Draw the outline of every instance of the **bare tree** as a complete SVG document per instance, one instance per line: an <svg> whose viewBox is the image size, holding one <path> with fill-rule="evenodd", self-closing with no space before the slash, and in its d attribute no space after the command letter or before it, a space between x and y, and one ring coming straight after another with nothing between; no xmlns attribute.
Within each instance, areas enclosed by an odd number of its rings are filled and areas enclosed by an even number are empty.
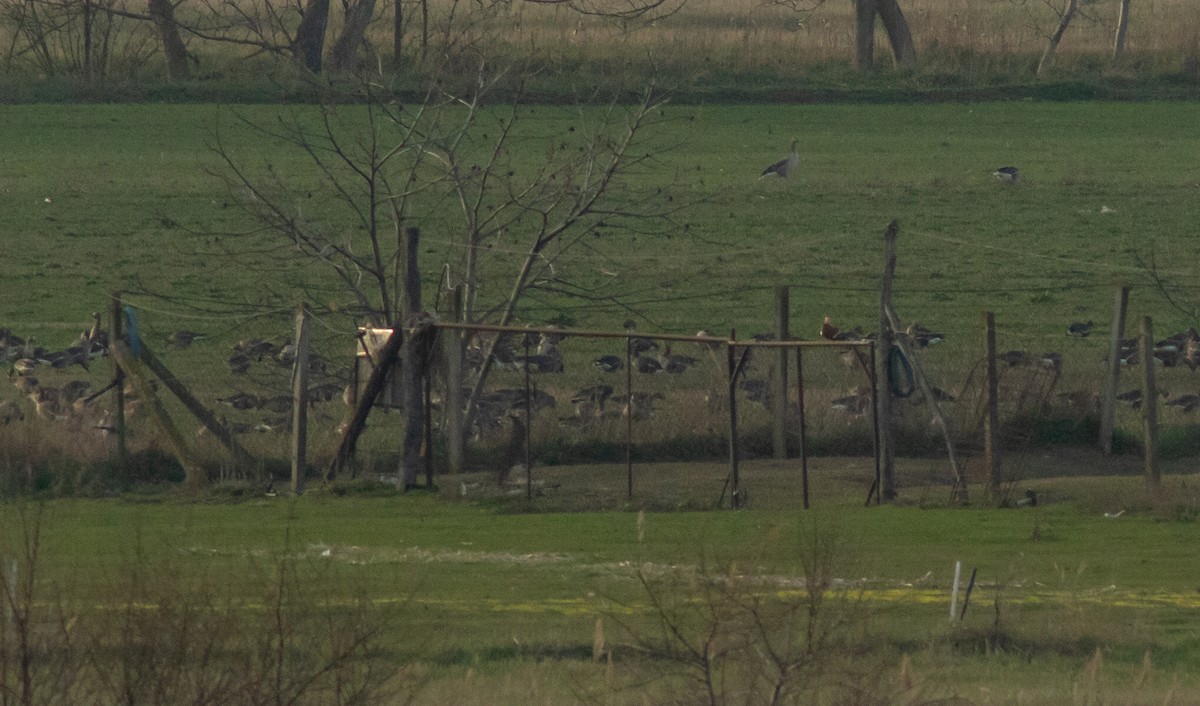
<svg viewBox="0 0 1200 706"><path fill-rule="evenodd" d="M888 36L895 63L900 66L909 67L915 65L916 53L909 27L896 0L855 0L856 36L855 66L862 71L873 67L874 43L874 32L876 17L882 21Z"/></svg>
<svg viewBox="0 0 1200 706"><path fill-rule="evenodd" d="M566 134L545 133L535 124L526 125L520 100L505 109L484 110L483 99L500 78L480 71L476 91L465 97L433 90L418 104L403 106L385 94L375 94L362 106L324 105L315 120L299 114L272 125L245 124L305 156L304 173L281 171L270 164L252 165L220 140L216 148L226 167L218 174L272 238L260 253L285 264L277 269L294 271L297 265L332 276L319 291L316 276L305 275L313 301L350 297L354 304L343 307L361 323L394 328L403 322L405 231L418 225L426 238L446 244L448 261L425 266L463 284L465 294L461 322L511 324L519 315L522 302L531 291L550 290L560 294L573 288L562 266L581 243L623 226L648 230L670 226L669 175L663 181L667 188L644 193L626 187L629 175L654 163L658 146L648 144L646 135L660 117L661 98L648 89L636 105L580 110L579 124ZM468 409L484 386L496 341L492 339L474 376ZM244 262L244 240L225 240L226 252ZM313 194L330 194L328 203L312 198Z"/></svg>
<svg viewBox="0 0 1200 706"><path fill-rule="evenodd" d="M1131 0L1118 0L1119 4L1119 12L1113 50L1113 60L1118 61L1123 58L1125 51L1129 20Z"/></svg>
<svg viewBox="0 0 1200 706"><path fill-rule="evenodd" d="M178 26L175 19L174 8L170 0L149 0L149 13L161 39L164 57L167 65L167 75L170 80L183 80L189 78L190 73L188 66L186 48L180 36Z"/></svg>
<svg viewBox="0 0 1200 706"><path fill-rule="evenodd" d="M905 67L912 67L916 61L916 51L911 32L902 10L896 0L852 0L854 6L855 28L855 43L854 66L860 70L868 70L874 67L875 31L877 19L882 22L888 37L895 65ZM763 5L787 7L795 12L809 14L825 4L827 0L762 0Z"/></svg>
<svg viewBox="0 0 1200 706"><path fill-rule="evenodd" d="M356 0L346 5L345 15L342 30L332 48L329 62L330 68L336 71L343 72L352 70L360 47L364 40L364 35L368 26L372 19L376 4L375 0Z"/></svg>
<svg viewBox="0 0 1200 706"><path fill-rule="evenodd" d="M300 23L297 28L291 44L292 59L312 73L316 74L321 72L325 35L329 17L330 5L329 0L308 0ZM397 7L401 2L397 1Z"/></svg>
<svg viewBox="0 0 1200 706"><path fill-rule="evenodd" d="M1036 75L1041 76L1053 64L1059 43L1077 13L1079 6L1078 0L1067 0L1066 6L1058 10L1059 20L1056 28L1049 38L1045 49L1036 70Z"/></svg>

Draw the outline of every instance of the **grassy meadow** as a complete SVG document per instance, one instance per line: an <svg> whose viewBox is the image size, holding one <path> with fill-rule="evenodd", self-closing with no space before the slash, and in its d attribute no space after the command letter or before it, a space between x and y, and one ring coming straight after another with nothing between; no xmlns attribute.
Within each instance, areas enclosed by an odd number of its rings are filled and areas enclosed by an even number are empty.
<svg viewBox="0 0 1200 706"><path fill-rule="evenodd" d="M1195 325L1197 254L1192 245L1200 186L1193 103L1068 103L1009 102L929 105L667 106L649 136L654 166L632 176L623 189L659 189L680 205L670 229L651 233L611 228L557 260L555 274L587 294L583 299L542 291L524 301L517 321L614 330L632 315L642 331L691 334L700 329L743 336L771 329L774 287L791 286L791 333L815 339L824 314L842 328L874 329L882 230L893 217L900 225L895 307L904 321L919 321L948 337L924 356L935 384L955 394L977 385L983 310L996 312L999 349L1062 353L1065 364L1055 392L1098 393L1114 286L1131 284L1130 331L1143 316L1152 316L1160 337ZM310 108L126 105L104 106L36 105L5 108L13 132L0 177L0 225L9 235L0 274L13 292L0 303L0 323L53 349L69 344L115 289L140 308L141 333L208 402L250 385L262 393L286 391L286 370L267 370L253 382L230 374L222 363L234 340L289 336L291 307L302 288L318 307L317 350L331 362L331 378L345 383L352 345L354 303L319 266L294 261L239 208L243 198L211 175L222 168L210 148L217 133L230 151L261 172L266 164L303 186L312 177L302 154L243 129L237 115L267 124L278 114L309 114ZM422 220L425 299L446 314L447 299L438 284L444 264L461 262L453 222L432 211ZM531 105L518 122L532 143L588 123L589 111ZM808 365L815 408L861 382L833 356L813 355ZM500 301L524 247L519 239L493 248L480 295L483 303ZM589 361L604 348L568 342L569 375L544 382L558 395L598 381ZM757 179L762 167L779 157L792 135L800 137L801 173L787 181ZM723 373L709 364L664 383L666 392L705 389ZM1193 449L1187 414L1171 409L1163 417L1180 449ZM1162 370L1163 386L1173 394L1196 390L1194 376L1183 367ZM168 349L165 339L178 328L205 335L189 350ZM1022 169L1016 185L1001 184L990 172L1009 163ZM1068 323L1096 321L1095 334L1083 339L1066 336ZM312 212L322 213L322 195L309 191ZM683 404L678 425L697 427ZM1136 433L1138 415L1130 413L1121 426Z"/></svg>
<svg viewBox="0 0 1200 706"><path fill-rule="evenodd" d="M795 660L787 690L802 703L932 703L955 696L980 704L1194 703L1197 588L1190 548L1196 511L1194 474L1169 479L1170 502L1153 502L1135 478L1045 480L1028 485L1040 493L1040 505L1018 509L948 509L944 497L883 508L861 507L861 486L843 463L816 466L813 511L797 512L794 470L785 464L751 463L745 471L752 488L782 483L761 508L738 512L522 513L523 500L510 498L483 504L420 493L256 497L233 503L191 502L154 495L5 507L0 557L19 557L17 575L37 579L16 604L30 611L32 644L55 659L34 659L35 682L107 704L111 695L177 694L175 703L192 702L205 687L230 703L254 702L234 674L271 672L275 649L290 655L278 681L302 703L348 703L355 684L369 703L659 703L705 699L695 660L659 630L673 624L687 640L700 640L709 629L729 642L711 650L720 702L770 703L762 686L741 681L748 672L771 673L770 659L739 641L760 635L752 618L814 625L814 638L766 629L777 652ZM948 614L954 561L977 578L967 612L951 623ZM683 493L700 490L694 478L723 471L713 464L656 471ZM18 685L17 652L0 653L0 685ZM597 482L613 481L618 469L593 466L559 476L564 488L584 470ZM119 666L97 683L96 664ZM914 465L901 465L902 478L921 473ZM243 650L247 655L235 668L227 659ZM152 645L157 658L138 657Z"/></svg>

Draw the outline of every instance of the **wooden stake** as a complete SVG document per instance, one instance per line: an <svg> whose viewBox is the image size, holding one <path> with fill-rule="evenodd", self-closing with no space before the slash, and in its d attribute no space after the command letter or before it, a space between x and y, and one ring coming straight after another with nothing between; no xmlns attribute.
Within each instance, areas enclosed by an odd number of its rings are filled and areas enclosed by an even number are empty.
<svg viewBox="0 0 1200 706"><path fill-rule="evenodd" d="M1152 321L1147 315L1141 320L1140 335L1140 355L1143 372L1143 400L1142 404L1144 427L1144 467L1147 490L1155 494L1159 489L1161 477L1158 462L1158 395L1155 383L1155 366L1157 360L1154 356L1154 343Z"/></svg>
<svg viewBox="0 0 1200 706"><path fill-rule="evenodd" d="M896 243L898 232L898 223L894 219L888 226L884 234L885 264L881 280L879 318L878 350L875 361L875 372L879 390L877 397L877 408L879 428L880 455L882 478L878 491L883 501L892 501L897 495L895 476L895 456L893 430L892 398L887 367L894 341L894 334L888 318L897 258Z"/></svg>
<svg viewBox="0 0 1200 706"><path fill-rule="evenodd" d="M998 376L996 360L996 337L994 312L986 311L984 315L986 370L986 380L984 430L984 461L990 483L989 489L991 499L995 504L1000 501L1001 479L998 441L999 429L999 413Z"/></svg>
<svg viewBox="0 0 1200 706"><path fill-rule="evenodd" d="M1130 289L1128 285L1118 288L1115 297L1107 363L1106 385L1101 402L1100 447L1105 456L1111 456L1115 419L1116 397L1118 393L1120 370L1120 353L1121 341L1125 336L1125 328Z"/></svg>
<svg viewBox="0 0 1200 706"><path fill-rule="evenodd" d="M113 413L117 442L117 457L119 470L122 480L127 480L127 463L128 457L126 435L125 402L124 386L125 382L125 373L115 358L110 355L113 365L113 383L115 388ZM114 292L111 297L109 314L110 318L110 327L109 336L110 348L115 343L123 340L121 292Z"/></svg>
<svg viewBox="0 0 1200 706"><path fill-rule="evenodd" d="M308 315L306 307L302 304L297 307L295 322L295 340L296 352L293 370L293 410L291 454L292 458L291 477L291 488L293 495L302 495L307 467L306 447L307 441L307 418L310 353Z"/></svg>

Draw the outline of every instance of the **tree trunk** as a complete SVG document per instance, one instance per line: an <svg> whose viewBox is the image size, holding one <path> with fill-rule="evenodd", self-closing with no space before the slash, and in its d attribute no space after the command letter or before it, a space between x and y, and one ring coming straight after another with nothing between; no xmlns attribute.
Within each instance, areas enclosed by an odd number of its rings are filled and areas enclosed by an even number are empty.
<svg viewBox="0 0 1200 706"><path fill-rule="evenodd" d="M1047 46L1036 70L1036 75L1040 76L1053 64L1056 51L1061 40L1078 9L1078 0L1068 0L1067 6L1060 19L1059 25L1049 39Z"/></svg>
<svg viewBox="0 0 1200 706"><path fill-rule="evenodd" d="M907 68L914 66L916 61L916 53L915 48L910 30L897 0L876 0L877 10L887 32L896 65Z"/></svg>
<svg viewBox="0 0 1200 706"><path fill-rule="evenodd" d="M333 46L330 57L330 68L335 71L347 71L352 70L367 27L373 15L376 0L358 0L347 7L343 29Z"/></svg>
<svg viewBox="0 0 1200 706"><path fill-rule="evenodd" d="M1113 60L1117 61L1123 58L1125 52L1131 0L1120 0L1120 9L1113 49Z"/></svg>
<svg viewBox="0 0 1200 706"><path fill-rule="evenodd" d="M187 59L186 48L179 35L178 26L174 17L174 8L170 0L149 0L149 13L160 36L167 65L167 71L168 79L173 81L189 79L190 75Z"/></svg>
<svg viewBox="0 0 1200 706"><path fill-rule="evenodd" d="M297 28L295 38L291 47L293 60L314 74L320 73L322 66L322 55L330 8L329 0L308 0L301 22Z"/></svg>
<svg viewBox="0 0 1200 706"><path fill-rule="evenodd" d="M875 20L878 9L876 0L854 0L855 8L856 31L855 35L856 39L855 68L861 71L870 70L873 66Z"/></svg>

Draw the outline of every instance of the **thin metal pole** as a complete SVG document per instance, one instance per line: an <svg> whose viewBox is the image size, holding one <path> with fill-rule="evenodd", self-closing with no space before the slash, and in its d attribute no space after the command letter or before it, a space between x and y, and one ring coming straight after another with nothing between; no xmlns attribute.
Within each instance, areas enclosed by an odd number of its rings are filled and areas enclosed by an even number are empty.
<svg viewBox="0 0 1200 706"><path fill-rule="evenodd" d="M803 501L803 508L807 510L810 506L809 478L806 436L805 395L803 368L803 348L798 346L796 350L796 370L798 401L799 435L799 449L801 465Z"/></svg>
<svg viewBox="0 0 1200 706"><path fill-rule="evenodd" d="M306 307L302 304L297 307L295 318L295 341L296 353L293 365L293 401L291 454L292 458L291 479L291 490L293 495L299 495L303 492L307 470L307 426L308 390L310 355L308 312Z"/></svg>
<svg viewBox="0 0 1200 706"><path fill-rule="evenodd" d="M786 429L787 413L787 390L788 350L780 347L776 357L776 372L773 382L775 398L773 408L773 431L772 435L773 457L779 460L786 459L788 454ZM789 320L789 288L785 285L781 285L776 288L775 315L776 340L785 341L789 338L788 324Z"/></svg>
<svg viewBox="0 0 1200 706"><path fill-rule="evenodd" d="M121 366L117 363L115 358L111 358L113 362L114 406L113 411L117 445L117 457L119 477L123 480L127 479L127 462L128 456L126 434L125 401L125 373ZM111 346L122 340L123 332L122 320L123 314L120 292L113 292L110 304L110 326L109 345Z"/></svg>
<svg viewBox="0 0 1200 706"><path fill-rule="evenodd" d="M527 500L532 500L532 460L531 437L531 416L532 412L531 381L529 365L530 349L530 340L528 334L524 337L524 347L525 355L524 362L525 422L525 460Z"/></svg>
<svg viewBox="0 0 1200 706"><path fill-rule="evenodd" d="M872 406L873 448L875 460L875 491L876 505L881 504L882 488L882 468L879 408L879 378L876 374L872 379ZM870 347L871 371L877 371L877 346L873 341Z"/></svg>
<svg viewBox="0 0 1200 706"><path fill-rule="evenodd" d="M1142 402L1144 429L1144 472L1148 491L1153 494L1160 489L1161 477L1158 462L1158 394L1155 378L1155 367L1157 360L1153 353L1155 344L1151 317L1145 315L1140 322L1140 362L1143 368L1143 385Z"/></svg>
<svg viewBox="0 0 1200 706"><path fill-rule="evenodd" d="M739 452L737 422L737 409L736 398L737 382L736 343L736 330L731 330L730 337L730 342L727 348L728 380L729 430L729 438L728 445L731 483L731 509L739 509L739 473L738 458Z"/></svg>
<svg viewBox="0 0 1200 706"><path fill-rule="evenodd" d="M984 433L984 453L985 465L988 471L990 493L992 502L997 503L1000 499L1001 485L999 435L999 411L998 378L996 355L996 333L994 312L984 311L986 371L986 407Z"/></svg>
<svg viewBox="0 0 1200 706"><path fill-rule="evenodd" d="M627 477L627 499L632 500L633 494L633 474L632 451L633 441L632 433L633 427L632 423L633 409L632 368L632 336L626 336L625 370L626 374L626 455Z"/></svg>
<svg viewBox="0 0 1200 706"><path fill-rule="evenodd" d="M433 441L431 387L432 381L431 366L427 366L425 372L423 390L424 424L423 434L424 438L424 467L426 479L426 489L433 489ZM424 360L429 361L432 355L432 345L429 345Z"/></svg>
<svg viewBox="0 0 1200 706"><path fill-rule="evenodd" d="M1100 444L1102 452L1105 456L1111 455L1115 420L1115 400L1118 389L1121 365L1120 360L1121 342L1124 337L1130 290L1127 285L1116 290L1111 326L1104 395L1102 401L1100 431Z"/></svg>

